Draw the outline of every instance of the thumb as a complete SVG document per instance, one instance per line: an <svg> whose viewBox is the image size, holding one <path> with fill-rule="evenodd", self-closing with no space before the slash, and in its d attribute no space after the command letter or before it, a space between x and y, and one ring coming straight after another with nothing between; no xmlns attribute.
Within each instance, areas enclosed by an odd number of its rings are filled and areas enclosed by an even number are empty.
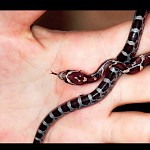
<svg viewBox="0 0 150 150"><path fill-rule="evenodd" d="M46 11L0 11L0 34L3 35L7 35L5 34L12 35L12 34L15 35L21 34L25 32L29 32L30 30L30 25Z"/></svg>

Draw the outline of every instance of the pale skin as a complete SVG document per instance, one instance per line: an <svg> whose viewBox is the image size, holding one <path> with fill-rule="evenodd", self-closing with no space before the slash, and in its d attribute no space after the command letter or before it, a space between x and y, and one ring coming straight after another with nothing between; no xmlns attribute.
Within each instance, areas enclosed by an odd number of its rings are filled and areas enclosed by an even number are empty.
<svg viewBox="0 0 150 150"><path fill-rule="evenodd" d="M62 81L56 76L50 74L50 69L57 73L64 70L69 69L81 70L87 73L94 72L99 65L105 60L111 58L115 58L125 44L129 31L131 25L131 21L124 23L102 31L94 31L68 32L54 31L43 28L42 27L34 26L31 31L29 27L34 21L44 13L44 11L1 11L0 14L0 72L0 107L0 142L32 143L37 129L40 123L50 110L62 103L81 94L86 94L92 91L96 88L100 81L92 84L81 86L75 86L67 84ZM84 143L88 143L92 142L101 143L132 142L150 142L150 115L142 112L111 112L115 107L126 104L150 102L150 67L147 67L141 72L135 75L122 75L110 94L102 101L90 107L75 111L63 117L54 124L47 134L44 142L49 143L59 142L66 143L73 142ZM137 55L150 51L150 17L148 17L139 49Z"/></svg>

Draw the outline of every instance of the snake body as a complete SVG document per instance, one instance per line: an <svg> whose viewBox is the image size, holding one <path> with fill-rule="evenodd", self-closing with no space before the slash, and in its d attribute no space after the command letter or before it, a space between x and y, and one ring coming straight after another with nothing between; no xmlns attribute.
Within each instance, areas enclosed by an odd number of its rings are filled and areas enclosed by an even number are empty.
<svg viewBox="0 0 150 150"><path fill-rule="evenodd" d="M57 74L59 78L70 84L81 85L87 83L91 83L96 81L103 77L102 81L101 82L95 90L94 90L90 93L86 95L79 96L61 104L57 107L50 111L40 124L36 133L34 139L33 143L41 143L44 139L48 130L54 122L62 116L69 113L94 104L101 101L102 100L108 95L113 88L116 82L122 74L132 74L136 73L140 71L145 67L149 65L150 65L150 53L145 54L135 58L134 57L138 49L140 41L143 31L146 18L148 14L148 11L144 10L142 11L137 11L135 12L129 35L124 47L120 53L119 53L115 59L110 59L105 61L94 73L90 75L86 75L86 74L80 71L73 70L69 70L63 71L58 74ZM56 73L51 72L55 75Z"/></svg>

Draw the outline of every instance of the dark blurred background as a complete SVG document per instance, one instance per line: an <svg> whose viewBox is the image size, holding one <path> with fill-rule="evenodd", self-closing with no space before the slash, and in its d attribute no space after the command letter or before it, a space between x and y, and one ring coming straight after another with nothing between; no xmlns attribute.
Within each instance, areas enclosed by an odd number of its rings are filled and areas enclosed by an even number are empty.
<svg viewBox="0 0 150 150"><path fill-rule="evenodd" d="M78 10L74 10L68 11L70 10L66 10L64 11L48 11L38 19L35 23L35 24L40 25L47 28L51 29L62 30L97 30L106 28L120 23L125 21L130 20L133 18L134 11L102 11L90 10L88 11L84 10L80 11Z"/></svg>
<svg viewBox="0 0 150 150"><path fill-rule="evenodd" d="M133 17L134 11L105 11L97 11L93 10L87 11L85 10L81 11L77 10L73 10L69 11L70 10L67 10L63 11L48 11L37 20L36 20L34 24L42 26L50 29L57 30L66 30L64 31L73 30L99 30L107 28L132 19ZM139 104L130 104L118 107L113 110L115 111L135 111L150 112L150 103L143 103Z"/></svg>

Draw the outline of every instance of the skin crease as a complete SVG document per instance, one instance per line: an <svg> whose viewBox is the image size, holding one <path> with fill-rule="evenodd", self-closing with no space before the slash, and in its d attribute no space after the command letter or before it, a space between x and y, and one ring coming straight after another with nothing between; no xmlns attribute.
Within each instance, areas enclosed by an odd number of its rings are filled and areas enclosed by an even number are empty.
<svg viewBox="0 0 150 150"><path fill-rule="evenodd" d="M66 84L55 76L50 74L50 70L58 72L68 69L82 70L88 73L94 72L96 69L104 60L116 57L124 45L128 35L131 24L131 21L124 23L102 31L88 31L76 32L54 31L43 28L42 27L34 26L31 31L29 29L30 25L45 12L43 11L13 11L0 11L0 46L0 66L1 70L0 77L0 94L1 92L0 103L1 108L0 111L0 142L3 143L10 142L21 143L32 143L37 129L42 120L49 111L63 102L79 95L88 93L95 89L98 85L100 81L89 85L77 86ZM84 143L93 142L101 143L130 142L150 142L150 115L145 113L137 112L124 112L112 113L112 110L119 105L134 103L150 102L150 75L149 77L150 68L148 67L141 72L135 75L123 75L118 81L111 93L102 101L90 107L79 110L69 114L63 117L55 123L49 131L44 142L50 143L59 142L65 143L72 142ZM150 17L148 17L139 49L137 55L150 51ZM27 19L22 19L23 17Z"/></svg>

